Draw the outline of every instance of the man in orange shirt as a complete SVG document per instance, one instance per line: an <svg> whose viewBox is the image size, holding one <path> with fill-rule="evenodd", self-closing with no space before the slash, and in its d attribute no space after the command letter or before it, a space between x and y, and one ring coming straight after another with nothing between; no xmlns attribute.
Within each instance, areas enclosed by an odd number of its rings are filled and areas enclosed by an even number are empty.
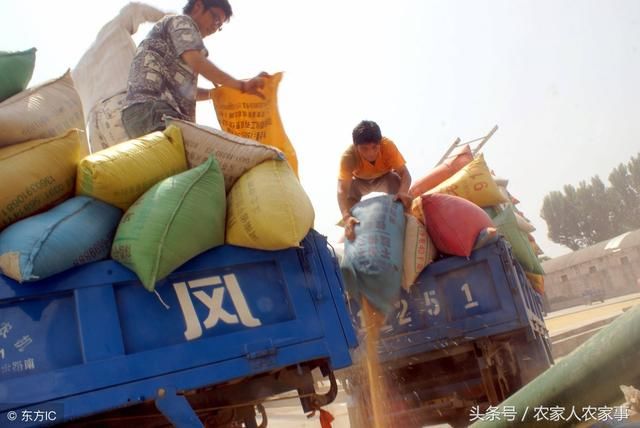
<svg viewBox="0 0 640 428"><path fill-rule="evenodd" d="M352 134L353 144L343 154L341 160L337 194L338 202L345 228L345 237L350 240L355 239L355 226L360 221L351 215L351 209L366 194L377 191L395 195L397 200L401 201L407 210L410 208L411 198L408 193L411 182L411 178L404 159L393 142L387 138L382 136L379 126L373 121L362 121L354 129Z"/></svg>

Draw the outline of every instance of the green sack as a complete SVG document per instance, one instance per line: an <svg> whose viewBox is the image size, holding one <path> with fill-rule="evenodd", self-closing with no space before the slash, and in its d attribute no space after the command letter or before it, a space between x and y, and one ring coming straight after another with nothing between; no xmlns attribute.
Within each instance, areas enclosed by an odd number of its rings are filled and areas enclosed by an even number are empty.
<svg viewBox="0 0 640 428"><path fill-rule="evenodd" d="M33 72L35 64L35 59L36 47L28 50L20 52L6 52L0 51L0 102L24 90L30 82Z"/></svg>
<svg viewBox="0 0 640 428"><path fill-rule="evenodd" d="M146 289L153 291L157 281L163 279L179 266L200 253L224 243L226 208L224 177L215 158L210 156L208 161L195 168L163 180L155 185L140 197L127 211L120 222L111 251L111 257L135 272Z"/></svg>
<svg viewBox="0 0 640 428"><path fill-rule="evenodd" d="M489 217L493 219L495 217L501 212L501 208L500 210L499 206L489 206L491 207L486 207L482 208L489 216Z"/></svg>
<svg viewBox="0 0 640 428"><path fill-rule="evenodd" d="M501 234L508 240L512 247L514 256L520 263L526 272L534 273L540 275L544 275L543 269L528 239L527 234L519 229L513 207L510 205L492 219L493 223Z"/></svg>

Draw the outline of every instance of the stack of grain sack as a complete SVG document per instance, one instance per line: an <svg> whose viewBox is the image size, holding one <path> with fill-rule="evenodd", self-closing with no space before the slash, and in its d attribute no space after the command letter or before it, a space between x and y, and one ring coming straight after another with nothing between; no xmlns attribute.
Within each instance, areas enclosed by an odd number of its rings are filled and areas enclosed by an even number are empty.
<svg viewBox="0 0 640 428"><path fill-rule="evenodd" d="M5 274L19 281L33 280L62 270L67 258L73 263L104 256L108 251L108 246L96 247L117 224L120 215L105 204L84 198L73 198L77 163L90 152L83 132L84 126L81 102L75 89L69 72L58 78L27 89L35 64L35 49L20 53L0 54L0 77L2 97L0 101L0 180L2 184L0 195L0 267ZM85 217L85 230L76 230L68 225L77 217ZM13 75L13 82L20 81L21 85L8 85L5 76ZM101 220L95 224L86 220L86 216ZM67 235L61 240L61 233Z"/></svg>
<svg viewBox="0 0 640 428"><path fill-rule="evenodd" d="M20 92L0 103L0 182L5 183L0 194L0 269L4 275L20 282L37 281L79 265L111 257L134 271L148 290L182 264L204 251L226 243L265 250L278 250L298 245L313 225L314 215L311 203L281 151L271 146L185 121L167 118L167 129L88 154L81 103L70 76L67 72L62 78ZM266 134L284 134L281 124L262 128Z"/></svg>
<svg viewBox="0 0 640 428"><path fill-rule="evenodd" d="M508 180L498 178L491 172L482 155L474 157L468 145L459 148L445 161L415 183L410 191L414 199L412 206L412 213L424 222L430 235L439 251L444 254L468 257L474 249L487 242L495 232L505 237L511 246L514 256L521 265L533 287L540 293L544 292L544 273L537 256L542 253L531 233L536 229L515 206L520 202L507 191Z"/></svg>

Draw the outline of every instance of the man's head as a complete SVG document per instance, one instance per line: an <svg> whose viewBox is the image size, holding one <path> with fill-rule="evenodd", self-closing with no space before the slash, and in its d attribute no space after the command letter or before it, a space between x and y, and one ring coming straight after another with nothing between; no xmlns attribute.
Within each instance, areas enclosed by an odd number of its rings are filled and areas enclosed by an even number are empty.
<svg viewBox="0 0 640 428"><path fill-rule="evenodd" d="M220 30L223 24L229 21L232 15L232 10L231 6L227 0L189 0L183 9L183 13L190 16L195 22L203 38L208 36Z"/></svg>
<svg viewBox="0 0 640 428"><path fill-rule="evenodd" d="M379 127L375 122L364 120L359 123L354 129L352 133L353 143L361 157L370 162L375 162L380 152L380 145L382 138L381 132Z"/></svg>

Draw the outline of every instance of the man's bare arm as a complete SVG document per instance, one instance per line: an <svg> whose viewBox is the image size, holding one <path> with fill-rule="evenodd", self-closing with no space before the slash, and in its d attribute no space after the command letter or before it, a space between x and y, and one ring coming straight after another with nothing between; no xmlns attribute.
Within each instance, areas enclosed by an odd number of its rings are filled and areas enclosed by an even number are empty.
<svg viewBox="0 0 640 428"><path fill-rule="evenodd" d="M341 214L344 221L351 216L350 212L351 206L348 200L348 196L350 187L350 183L346 180L338 180L337 195L338 203Z"/></svg>
<svg viewBox="0 0 640 428"><path fill-rule="evenodd" d="M405 210L409 210L411 205L412 198L409 194L409 190L411 183L411 176L405 164L404 166L394 171L399 175L401 180L398 192L396 195L395 199L401 201L405 208Z"/></svg>
<svg viewBox="0 0 640 428"><path fill-rule="evenodd" d="M345 237L352 242L355 238L355 225L359 223L357 219L351 215L350 210L352 206L348 199L351 181L343 180L338 180L338 186L337 195L339 207L342 215L342 219L345 229Z"/></svg>
<svg viewBox="0 0 640 428"><path fill-rule="evenodd" d="M264 85L264 81L258 76L246 81L236 79L219 68L205 57L201 51L195 50L189 50L184 52L181 56L183 60L196 74L204 76L208 80L216 84L234 88L240 91L264 97L261 91ZM200 89L197 96L200 97ZM202 99L198 98L200 100L208 98L208 94L207 97Z"/></svg>
<svg viewBox="0 0 640 428"><path fill-rule="evenodd" d="M409 189L411 185L411 176L408 170L404 164L400 169L396 170L396 173L400 176L401 180L401 181L398 193L408 194L409 193Z"/></svg>
<svg viewBox="0 0 640 428"><path fill-rule="evenodd" d="M203 101L211 99L210 94L211 89L200 88L198 88L197 91L196 101Z"/></svg>

